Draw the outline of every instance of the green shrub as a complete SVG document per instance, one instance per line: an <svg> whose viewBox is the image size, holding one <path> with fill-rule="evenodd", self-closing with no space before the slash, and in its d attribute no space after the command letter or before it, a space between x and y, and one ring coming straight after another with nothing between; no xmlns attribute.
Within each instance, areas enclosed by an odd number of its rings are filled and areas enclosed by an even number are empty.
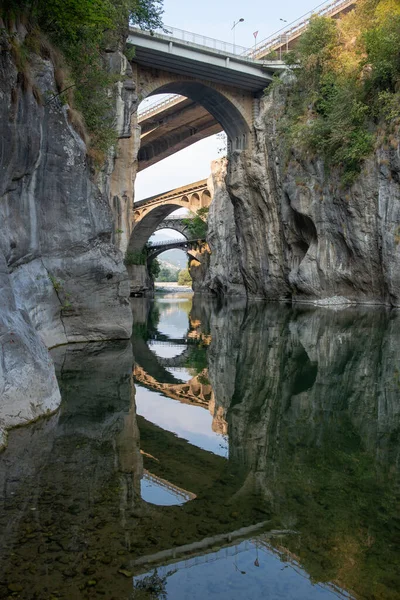
<svg viewBox="0 0 400 600"><path fill-rule="evenodd" d="M157 259L153 259L150 264L149 267L149 274L153 281L156 280L160 272L161 267L160 263Z"/></svg>
<svg viewBox="0 0 400 600"><path fill-rule="evenodd" d="M196 213L191 213L192 216L182 220L184 224L187 228L190 239L205 239L207 232L207 222L209 207L203 207L198 209Z"/></svg>
<svg viewBox="0 0 400 600"><path fill-rule="evenodd" d="M354 11L338 21L316 16L311 19L308 29L302 36L295 50L286 55L286 62L295 75L295 82L287 85L286 110L279 126L287 149L295 147L304 152L322 157L327 168L336 167L341 170L343 185L350 185L361 169L364 159L373 151L378 121L384 120L391 124L400 117L399 100L400 68L400 6L396 15L391 0L369 0L359 3Z"/></svg>
<svg viewBox="0 0 400 600"><path fill-rule="evenodd" d="M99 165L104 159L106 153L116 140L115 124L112 117L114 100L110 90L114 89L116 77L109 73L104 57L104 49L117 48L120 44L124 45L129 21L143 28L155 28L161 26L162 0L5 0L1 3L0 14L6 24L11 24L18 18L24 18L32 30L43 32L51 42L64 55L72 80L65 87L74 92L74 105L82 114L91 139L92 156ZM14 51L19 70L23 71L26 60L24 48L18 47ZM34 47L38 36L30 42L30 49L34 51ZM128 49L128 54L132 55L132 49ZM71 104L72 92L68 99ZM58 91L63 93L64 86Z"/></svg>
<svg viewBox="0 0 400 600"><path fill-rule="evenodd" d="M147 260L147 252L145 249L144 251L138 252L128 251L126 252L124 262L125 266L140 265L145 265Z"/></svg>
<svg viewBox="0 0 400 600"><path fill-rule="evenodd" d="M178 276L178 284L184 286L190 286L192 283L192 279L189 272L188 268L180 270Z"/></svg>

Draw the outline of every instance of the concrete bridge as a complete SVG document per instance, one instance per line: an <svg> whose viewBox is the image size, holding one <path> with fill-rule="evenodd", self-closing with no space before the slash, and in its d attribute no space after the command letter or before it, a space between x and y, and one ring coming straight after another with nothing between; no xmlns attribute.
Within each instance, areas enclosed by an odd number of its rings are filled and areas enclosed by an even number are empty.
<svg viewBox="0 0 400 600"><path fill-rule="evenodd" d="M138 114L138 123L141 128L141 148L139 152L139 160L138 167L139 171L203 139L222 131L223 129L219 122L202 106L191 99L181 96L175 96L171 99L163 102Z"/></svg>
<svg viewBox="0 0 400 600"><path fill-rule="evenodd" d="M127 41L135 47L135 56L133 60L133 77L140 100L156 94L177 94L189 99L188 105L179 108L179 119L175 118L173 127L167 110L162 119L153 120L151 112L140 123L143 129L142 141L138 156L138 170L143 169L184 147L223 128L228 137L228 151L241 150L252 144L253 122L258 113L258 99L266 87L271 83L273 75L286 67L279 61L260 61L249 56L244 48L174 28L166 27L159 31L147 32L131 27ZM188 117L194 102L204 108L203 112ZM213 117L214 123L210 124L208 114Z"/></svg>
<svg viewBox="0 0 400 600"><path fill-rule="evenodd" d="M173 96L139 112L138 121L142 131L142 142L139 154L139 170L145 168L167 156L209 136L224 130L224 126L219 119L200 102L180 92L180 96ZM273 57L275 61L271 69L278 73L283 67L282 58L286 52L293 49L309 24L310 17L316 14L327 17L338 18L355 7L357 0L329 0L323 5L301 17L262 41L254 48L248 49L167 27L171 34L181 38L181 43L213 46L220 51L235 55L239 54L263 65L267 72L271 61L267 61L268 57ZM247 113L246 120L252 131L252 118L257 112L257 102L253 107L253 114L250 118ZM255 99L259 90L255 90L254 97ZM265 88L269 82L263 82Z"/></svg>
<svg viewBox="0 0 400 600"><path fill-rule="evenodd" d="M141 201L135 203L134 207L133 218L131 224L131 233L128 250L134 252L140 252L155 231L161 228L162 224L167 223L170 214L180 208L186 208L194 213L201 208L209 206L212 200L210 191L207 186L207 180L202 180L197 182L171 190L162 194L150 197ZM173 219L168 222L172 229L180 230L175 226ZM165 250L160 250L159 254Z"/></svg>
<svg viewBox="0 0 400 600"><path fill-rule="evenodd" d="M328 1L298 19L289 24L289 27L284 28L260 42L250 53L251 58L262 60L272 55L281 61L284 54L294 48L302 35L308 27L311 17L315 15L337 19L355 8L358 0L328 0Z"/></svg>

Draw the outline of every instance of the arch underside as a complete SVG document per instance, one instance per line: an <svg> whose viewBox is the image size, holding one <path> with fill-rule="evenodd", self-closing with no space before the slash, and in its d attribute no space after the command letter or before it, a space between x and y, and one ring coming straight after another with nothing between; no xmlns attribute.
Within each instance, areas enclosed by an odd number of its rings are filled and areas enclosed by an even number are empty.
<svg viewBox="0 0 400 600"><path fill-rule="evenodd" d="M157 232L165 230L172 230L180 234L187 240L188 238L188 234L187 227L176 226L172 223L170 224L167 220L167 225L166 223L163 227L163 222L161 222L160 226L156 228L155 232Z"/></svg>
<svg viewBox="0 0 400 600"><path fill-rule="evenodd" d="M225 96L220 92L202 83L194 81L174 81L163 85L150 93L149 96L166 93L167 94L176 94L187 97L204 107L216 120L227 134L230 148L234 150L241 150L246 147L250 133L250 128L244 117L235 105Z"/></svg>
<svg viewBox="0 0 400 600"><path fill-rule="evenodd" d="M172 246L167 248L162 248L158 250L156 249L152 249L150 254L148 258L148 264L152 264L150 263L161 254L167 251L171 250L176 249L180 250L186 254L188 254L190 249L190 247L183 247L181 246L177 243L176 247Z"/></svg>
<svg viewBox="0 0 400 600"><path fill-rule="evenodd" d="M183 206L187 206L188 205L175 203L176 204L164 204L150 210L134 227L131 236L128 251L136 252L140 252L160 224L172 213Z"/></svg>

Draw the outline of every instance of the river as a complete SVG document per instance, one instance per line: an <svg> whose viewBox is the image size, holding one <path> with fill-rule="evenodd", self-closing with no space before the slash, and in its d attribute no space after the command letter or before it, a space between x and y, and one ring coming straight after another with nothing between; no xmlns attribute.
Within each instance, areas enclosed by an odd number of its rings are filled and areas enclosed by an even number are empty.
<svg viewBox="0 0 400 600"><path fill-rule="evenodd" d="M158 294L155 300L131 299L135 323L131 341L75 344L52 350L63 399L58 413L10 432L8 447L0 456L0 598L52 600L81 598L177 600L313 600L343 598L374 600L400 600L400 314L381 309L318 309L232 300L226 304L186 294Z"/></svg>

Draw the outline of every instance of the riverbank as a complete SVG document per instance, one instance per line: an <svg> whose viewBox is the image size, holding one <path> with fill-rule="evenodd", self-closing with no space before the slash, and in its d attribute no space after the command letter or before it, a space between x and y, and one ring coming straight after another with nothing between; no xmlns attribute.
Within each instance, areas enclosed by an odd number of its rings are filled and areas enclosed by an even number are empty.
<svg viewBox="0 0 400 600"><path fill-rule="evenodd" d="M192 287L179 285L178 283L172 282L154 282L155 290L154 288L155 293L164 293L168 292L169 293L174 292L193 293Z"/></svg>

